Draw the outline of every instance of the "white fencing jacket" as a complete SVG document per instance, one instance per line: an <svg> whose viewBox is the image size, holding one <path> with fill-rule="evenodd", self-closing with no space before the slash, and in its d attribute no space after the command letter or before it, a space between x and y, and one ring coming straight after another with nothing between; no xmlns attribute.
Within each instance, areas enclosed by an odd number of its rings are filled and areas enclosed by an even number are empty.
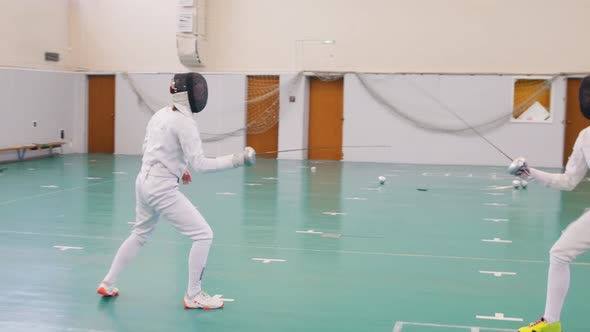
<svg viewBox="0 0 590 332"><path fill-rule="evenodd" d="M228 155L215 158L209 158L205 157L197 124L190 109L186 92L173 94L173 104L176 110L170 106L164 108L155 113L148 123L143 145L142 171L150 170L150 174L157 176L173 176L180 179L189 165L196 171L210 171L226 169L236 167L232 161L233 155Z"/></svg>

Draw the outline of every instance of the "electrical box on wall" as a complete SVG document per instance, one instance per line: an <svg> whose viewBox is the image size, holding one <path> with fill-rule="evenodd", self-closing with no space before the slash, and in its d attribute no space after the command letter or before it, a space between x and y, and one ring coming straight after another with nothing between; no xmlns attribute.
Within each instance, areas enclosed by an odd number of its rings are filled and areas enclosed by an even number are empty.
<svg viewBox="0 0 590 332"><path fill-rule="evenodd" d="M206 6L206 0L177 0L177 19L176 23L177 29L176 34L177 38L177 50L179 59L184 66L190 69L203 66L202 58L199 54L199 46L205 38Z"/></svg>
<svg viewBox="0 0 590 332"><path fill-rule="evenodd" d="M60 60L60 54L55 52L45 52L44 56L46 61L57 62L61 61Z"/></svg>

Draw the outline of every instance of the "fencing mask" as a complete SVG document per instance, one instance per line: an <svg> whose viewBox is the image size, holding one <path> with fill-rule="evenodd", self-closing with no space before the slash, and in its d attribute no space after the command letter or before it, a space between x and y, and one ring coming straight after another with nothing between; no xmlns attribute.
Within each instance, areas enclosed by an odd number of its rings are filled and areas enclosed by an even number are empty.
<svg viewBox="0 0 590 332"><path fill-rule="evenodd" d="M170 93L174 95L179 94L179 96L175 96L175 98L183 96L186 96L192 112L197 113L203 110L207 104L208 96L208 86L206 80L201 74L195 73L184 73L180 74L175 74L170 85Z"/></svg>
<svg viewBox="0 0 590 332"><path fill-rule="evenodd" d="M585 76L587 77L584 77L581 83L579 93L579 102L581 111L584 116L588 119L590 119L590 76Z"/></svg>

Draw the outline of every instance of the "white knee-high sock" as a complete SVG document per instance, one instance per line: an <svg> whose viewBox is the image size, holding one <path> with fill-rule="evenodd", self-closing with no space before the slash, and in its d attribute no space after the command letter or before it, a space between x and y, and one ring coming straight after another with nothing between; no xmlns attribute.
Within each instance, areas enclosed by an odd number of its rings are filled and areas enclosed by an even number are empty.
<svg viewBox="0 0 590 332"><path fill-rule="evenodd" d="M142 241L139 236L132 233L123 243L119 249L113 261L110 269L107 275L105 276L104 281L111 285L115 284L117 280L120 273L138 253L142 247L145 242L145 240Z"/></svg>
<svg viewBox="0 0 590 332"><path fill-rule="evenodd" d="M543 316L546 322L551 323L560 321L560 316L569 287L570 281L570 266L569 262L564 261L556 257L551 256L548 277L547 295L545 312Z"/></svg>
<svg viewBox="0 0 590 332"><path fill-rule="evenodd" d="M200 241L194 241L189 255L189 267L188 288L187 295L190 297L194 297L201 289L201 282L208 256L212 241L210 240L202 240Z"/></svg>

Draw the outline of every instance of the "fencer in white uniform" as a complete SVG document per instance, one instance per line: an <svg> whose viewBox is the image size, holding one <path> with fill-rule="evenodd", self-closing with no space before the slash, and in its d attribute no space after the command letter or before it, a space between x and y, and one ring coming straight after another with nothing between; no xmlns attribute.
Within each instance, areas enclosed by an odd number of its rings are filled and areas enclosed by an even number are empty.
<svg viewBox="0 0 590 332"><path fill-rule="evenodd" d="M169 90L173 95L173 105L164 108L155 113L148 123L143 146L142 166L136 180L136 220L131 234L120 247L107 274L96 291L104 296L115 296L120 292L115 286L119 274L137 254L153 232L160 216L164 217L177 229L193 241L188 260L189 273L188 278L188 288L183 301L185 308L215 309L223 307L223 302L218 298L210 296L201 289L201 282L213 236L211 228L199 211L179 190L180 179L187 185L192 180L187 165L196 171L215 171L234 168L245 165L250 166L255 163L255 151L247 146L243 152L214 158L207 158L204 154L197 124L192 115L204 109L208 98L208 90L205 78L197 73L175 74Z"/></svg>
<svg viewBox="0 0 590 332"><path fill-rule="evenodd" d="M570 284L570 265L576 257L590 249L590 210L586 212L568 226L550 250L550 260L545 311L540 320L518 330L521 332L561 332L560 316ZM564 173L558 174L549 173L529 167L523 159L516 160L510 167L511 173L521 177L534 180L546 186L560 190L573 190L583 179L589 169L590 159L590 126L579 133L566 166ZM585 77L580 88L580 106L584 115L590 119L590 77Z"/></svg>

